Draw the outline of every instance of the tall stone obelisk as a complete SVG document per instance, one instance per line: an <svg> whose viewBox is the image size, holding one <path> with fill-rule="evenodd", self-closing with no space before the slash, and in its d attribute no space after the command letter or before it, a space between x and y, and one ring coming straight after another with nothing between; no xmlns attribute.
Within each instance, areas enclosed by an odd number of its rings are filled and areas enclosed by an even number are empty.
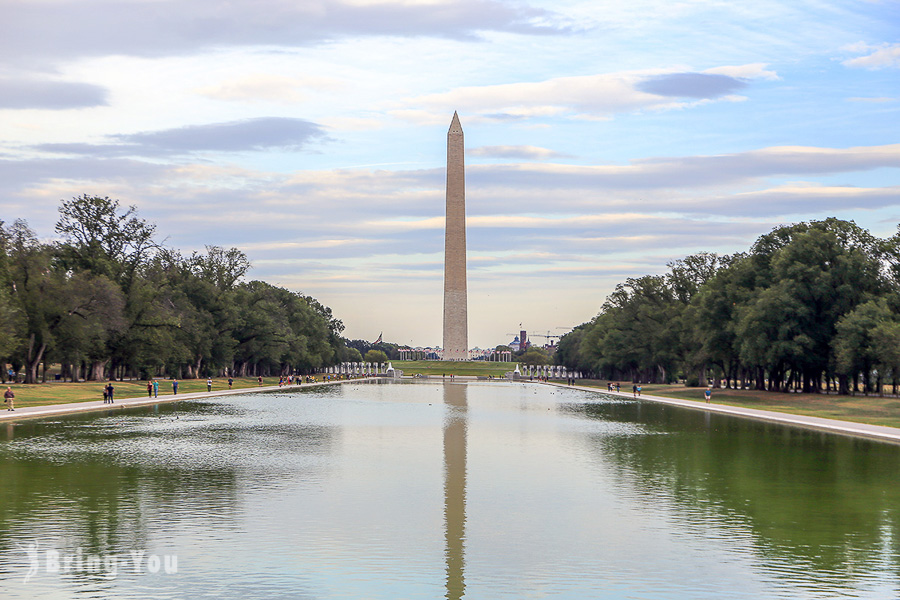
<svg viewBox="0 0 900 600"><path fill-rule="evenodd" d="M464 151L464 137L457 113L455 112L448 133L447 158L444 285L443 328L443 360L468 360L467 323L466 237L465 194Z"/></svg>

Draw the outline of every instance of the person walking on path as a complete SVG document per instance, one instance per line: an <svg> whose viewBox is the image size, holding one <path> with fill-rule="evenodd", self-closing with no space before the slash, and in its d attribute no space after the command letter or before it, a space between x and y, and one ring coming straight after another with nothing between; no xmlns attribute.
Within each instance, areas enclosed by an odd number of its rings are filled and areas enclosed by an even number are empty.
<svg viewBox="0 0 900 600"><path fill-rule="evenodd" d="M178 380L173 378L172 386L173 388L173 395L177 395L178 387Z"/></svg>
<svg viewBox="0 0 900 600"><path fill-rule="evenodd" d="M638 394L638 389L637 385L633 385L633 397L635 397L636 398Z"/></svg>
<svg viewBox="0 0 900 600"><path fill-rule="evenodd" d="M207 384L208 392L211 392L212 382L211 378L208 378L207 380Z"/></svg>
<svg viewBox="0 0 900 600"><path fill-rule="evenodd" d="M114 388L111 382L107 384L106 389L108 401L108 403L114 403Z"/></svg>
<svg viewBox="0 0 900 600"><path fill-rule="evenodd" d="M642 389L641 385L638 385L637 388L637 396L640 397L641 395Z"/></svg>
<svg viewBox="0 0 900 600"><path fill-rule="evenodd" d="M4 394L4 399L8 406L7 411L14 411L14 399L15 395L10 386L8 386Z"/></svg>
<svg viewBox="0 0 900 600"><path fill-rule="evenodd" d="M152 397L153 386L151 381L149 379L146 386L146 387L148 395L148 398Z"/></svg>
<svg viewBox="0 0 900 600"><path fill-rule="evenodd" d="M157 398L158 396L159 383L155 378L152 382L152 383L154 398Z"/></svg>
<svg viewBox="0 0 900 600"><path fill-rule="evenodd" d="M711 398L711 388L707 388L705 391L705 395L706 403L709 403Z"/></svg>
<svg viewBox="0 0 900 600"><path fill-rule="evenodd" d="M263 378L260 374L260 376L258 376L258 386L262 386L263 382Z"/></svg>
<svg viewBox="0 0 900 600"><path fill-rule="evenodd" d="M228 379L228 388L231 389L232 389L233 383L233 379L234 378L230 377Z"/></svg>

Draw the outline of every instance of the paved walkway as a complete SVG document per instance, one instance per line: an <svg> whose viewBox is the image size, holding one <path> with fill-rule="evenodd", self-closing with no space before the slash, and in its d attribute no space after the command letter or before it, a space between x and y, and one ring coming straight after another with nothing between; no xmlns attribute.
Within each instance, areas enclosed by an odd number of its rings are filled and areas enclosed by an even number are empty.
<svg viewBox="0 0 900 600"><path fill-rule="evenodd" d="M639 397L640 400L659 403L691 409L734 416L810 429L843 435L873 439L900 444L900 428L864 424L846 421L821 418L747 408L737 407L699 401L682 400L644 394ZM560 383L551 383L552 385L632 399L634 395L630 392L609 392L600 388L579 386L570 386Z"/></svg>
<svg viewBox="0 0 900 600"><path fill-rule="evenodd" d="M108 411L131 407L146 406L192 399L270 391L289 389L293 390L340 383L342 381L330 381L328 382L306 383L301 385L269 386L243 388L230 390L217 390L210 392L194 392L175 395L169 394L153 398L143 397L116 399L113 404L106 404L102 400L39 406L18 405L13 412L5 409L5 405L0 404L0 421L10 421L96 411Z"/></svg>

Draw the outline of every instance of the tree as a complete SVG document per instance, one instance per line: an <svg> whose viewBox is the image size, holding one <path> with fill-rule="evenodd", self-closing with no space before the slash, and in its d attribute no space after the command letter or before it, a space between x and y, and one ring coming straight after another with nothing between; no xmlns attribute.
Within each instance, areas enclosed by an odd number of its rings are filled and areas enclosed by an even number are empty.
<svg viewBox="0 0 900 600"><path fill-rule="evenodd" d="M875 371L877 380L875 387L881 394L881 381L884 374L888 372L893 373L896 388L897 369L900 364L900 316L889 306L886 298L879 298L860 305L842 317L836 325L837 335L834 340L837 371L854 379L862 373L864 393L868 394L873 388L871 376Z"/></svg>
<svg viewBox="0 0 900 600"><path fill-rule="evenodd" d="M550 360L547 351L542 348L534 347L532 346L525 351L520 360L524 365L545 365L550 364Z"/></svg>
<svg viewBox="0 0 900 600"><path fill-rule="evenodd" d="M374 349L366 352L363 362L370 363L382 364L388 362L388 357L386 353L380 350L374 350Z"/></svg>
<svg viewBox="0 0 900 600"><path fill-rule="evenodd" d="M54 229L64 238L59 248L60 257L67 268L82 269L98 275L104 275L120 284L127 294L140 267L148 262L159 247L153 239L156 227L137 217L136 207L132 206L124 212L120 210L118 201L107 197L89 196L85 194L68 201L63 201L59 209L60 218Z"/></svg>
<svg viewBox="0 0 900 600"><path fill-rule="evenodd" d="M880 276L881 264L876 241L866 232L851 222L828 219L824 221L795 225L762 237L755 247L773 248L771 253L760 257L768 269L766 286L747 307L740 318L739 333L744 341L744 357L750 360L765 360L771 380L785 388L795 382L802 384L803 392L819 392L821 379L833 365L832 345L838 320L861 303L883 291L884 283Z"/></svg>
<svg viewBox="0 0 900 600"><path fill-rule="evenodd" d="M236 248L224 249L218 246L206 245L206 255L194 252L190 258L184 261L185 268L200 279L209 282L218 290L222 292L231 290L240 279L244 276L251 266L248 258L243 252Z"/></svg>
<svg viewBox="0 0 900 600"><path fill-rule="evenodd" d="M15 291L14 281L11 273L10 256L11 232L4 227L4 223L0 220L0 372L0 380L5 381L7 376L6 367L7 361L13 360L16 353L20 351L22 340L22 315L14 297Z"/></svg>
<svg viewBox="0 0 900 600"><path fill-rule="evenodd" d="M63 238L55 244L42 244L23 220L5 228L0 222L0 359L9 360L16 370L26 365L26 380L35 382L39 365L50 360L62 363L64 373L76 378L83 367L92 379L169 373L178 377L196 377L226 370L243 374L306 371L334 364L343 354L342 323L317 299L261 282L241 282L251 264L239 249L210 246L185 258L178 251L164 248L154 241L155 227L139 218L134 207L120 209L118 200L85 195L62 202L56 230Z"/></svg>

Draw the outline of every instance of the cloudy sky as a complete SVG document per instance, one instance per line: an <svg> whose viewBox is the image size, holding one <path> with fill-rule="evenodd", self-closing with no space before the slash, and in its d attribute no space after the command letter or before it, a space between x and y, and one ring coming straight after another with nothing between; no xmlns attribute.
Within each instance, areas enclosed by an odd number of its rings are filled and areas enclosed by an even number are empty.
<svg viewBox="0 0 900 600"><path fill-rule="evenodd" d="M895 233L900 217L900 3L893 0L522 0L1 0L0 13L0 220L26 219L42 238L52 237L59 201L83 194L115 197L155 224L168 245L188 252L209 245L242 248L254 262L251 276L317 297L344 321L348 337L436 346L441 343L443 222L446 133L454 110L459 112L466 138L470 345L485 347L507 342L520 325L532 332L558 334L593 317L614 285L628 277L664 272L666 262L698 251L735 252L778 224L835 216L854 220L881 236Z"/></svg>

